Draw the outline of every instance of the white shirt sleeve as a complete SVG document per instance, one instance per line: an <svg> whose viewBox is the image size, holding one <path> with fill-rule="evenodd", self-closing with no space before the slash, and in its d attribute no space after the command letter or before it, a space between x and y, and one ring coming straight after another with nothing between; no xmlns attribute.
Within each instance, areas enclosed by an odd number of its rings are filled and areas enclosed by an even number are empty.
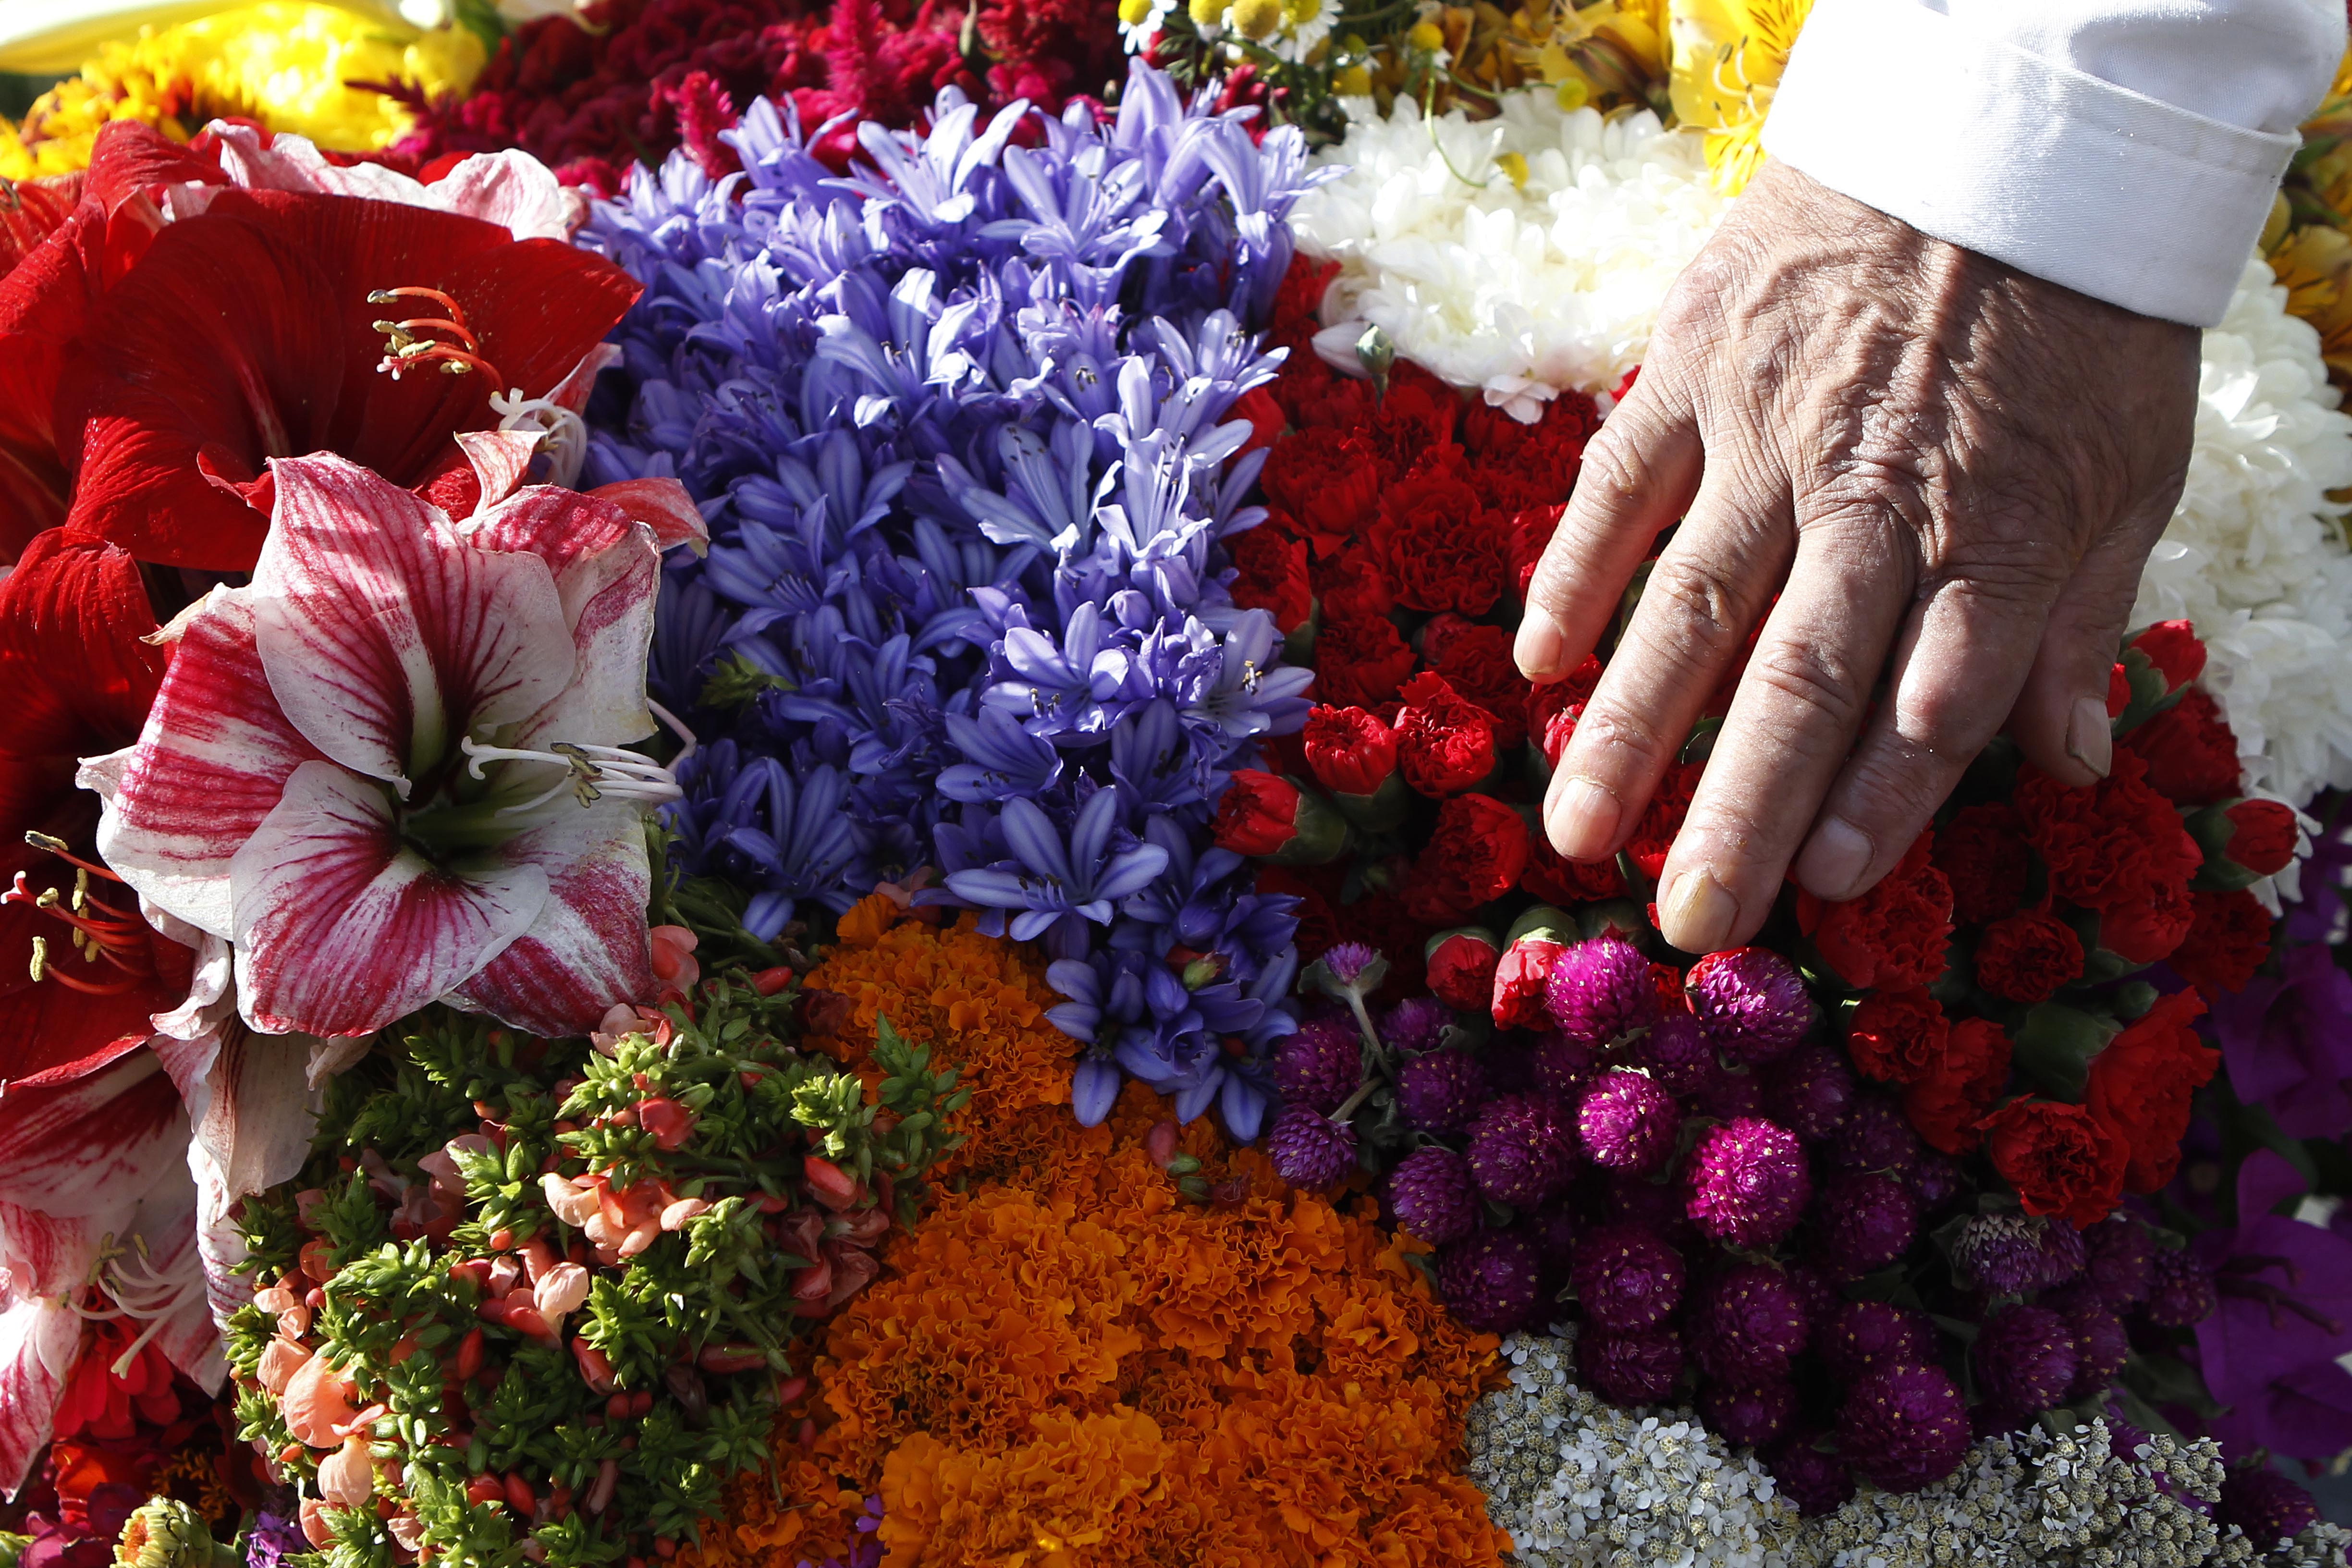
<svg viewBox="0 0 2352 1568"><path fill-rule="evenodd" d="M1818 181L1938 237L2140 313L2202 326L2219 322L2299 139L2295 127L2326 93L2347 44L2344 0L1816 0L1772 103L1762 137L1765 151Z"/></svg>

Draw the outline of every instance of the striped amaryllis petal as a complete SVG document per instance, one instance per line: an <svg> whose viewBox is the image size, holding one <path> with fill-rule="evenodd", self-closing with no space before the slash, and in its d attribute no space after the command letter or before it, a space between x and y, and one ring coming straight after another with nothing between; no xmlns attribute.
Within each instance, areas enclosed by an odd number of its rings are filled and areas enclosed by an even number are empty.
<svg viewBox="0 0 2352 1568"><path fill-rule="evenodd" d="M537 556L470 548L444 514L401 488L339 457L272 459L277 492L272 525L253 577L257 637L270 686L288 719L327 756L362 774L392 782L405 795L408 781L444 759L467 732L519 721L543 708L571 683L575 667L551 571Z"/></svg>
<svg viewBox="0 0 2352 1568"><path fill-rule="evenodd" d="M133 1208L184 1158L187 1131L177 1091L142 1035L133 1035L79 1060L0 1085L0 1200L63 1218L105 1218Z"/></svg>
<svg viewBox="0 0 2352 1568"><path fill-rule="evenodd" d="M347 1037L371 1034L467 982L533 924L545 902L550 877L540 865L493 852L463 872L438 868L404 843L388 788L330 763L312 761L295 770L278 805L237 854L232 865L241 1010L258 1030Z"/></svg>
<svg viewBox="0 0 2352 1568"><path fill-rule="evenodd" d="M539 431L499 430L484 432L460 432L454 437L469 463L478 491L472 509L466 515L508 498L521 485L542 437Z"/></svg>
<svg viewBox="0 0 2352 1568"><path fill-rule="evenodd" d="M698 556L706 551L709 541L708 526L683 484L673 479L656 477L611 482L586 492L594 498L614 504L652 531L658 547L665 551L682 544L691 545Z"/></svg>
<svg viewBox="0 0 2352 1568"><path fill-rule="evenodd" d="M29 1478L36 1464L49 1445L56 1412L79 1349L84 1325L79 1314L54 1300L29 1294L0 1295L0 1493L13 1498ZM8 1226L10 1215L0 1206L0 1228Z"/></svg>
<svg viewBox="0 0 2352 1568"><path fill-rule="evenodd" d="M648 998L656 990L645 911L651 890L642 816L629 803L607 798L583 809L564 798L554 816L502 847L501 855L541 865L551 879L549 899L534 926L449 998L459 1005L490 1014L513 1026L539 1035L563 1036L592 1030L613 1004Z"/></svg>
<svg viewBox="0 0 2352 1568"><path fill-rule="evenodd" d="M575 680L561 696L524 721L509 743L529 748L552 742L615 746L643 739L655 726L645 699L646 672L657 584L658 555L652 535L610 502L552 487L533 485L478 514L466 528L467 542L482 550L528 552L546 561L552 571L575 652Z"/></svg>
<svg viewBox="0 0 2352 1568"><path fill-rule="evenodd" d="M84 763L78 781L108 803L96 837L100 855L143 899L202 931L225 940L232 934L230 860L279 801L284 782L295 768L321 755L288 721L273 694L257 653L251 590L219 589L173 624L176 649L136 746Z"/></svg>

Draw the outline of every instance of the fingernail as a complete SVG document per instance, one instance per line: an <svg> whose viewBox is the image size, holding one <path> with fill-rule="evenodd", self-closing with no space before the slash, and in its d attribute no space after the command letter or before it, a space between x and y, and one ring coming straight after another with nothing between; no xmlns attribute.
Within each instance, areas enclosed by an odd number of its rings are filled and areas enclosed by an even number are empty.
<svg viewBox="0 0 2352 1568"><path fill-rule="evenodd" d="M1702 868L1679 875L1660 907L1661 931L1670 944L1685 952L1706 953L1723 948L1739 912L1737 900L1710 870Z"/></svg>
<svg viewBox="0 0 2352 1568"><path fill-rule="evenodd" d="M2111 723L2104 697L2086 696L2078 700L2073 708L2066 737L2066 752L2102 779L2109 775L2112 765L2112 735Z"/></svg>
<svg viewBox="0 0 2352 1568"><path fill-rule="evenodd" d="M1559 673L1563 639L1559 629L1548 615L1531 608L1523 618L1517 633L1514 647L1515 659L1523 676L1532 680L1540 680Z"/></svg>
<svg viewBox="0 0 2352 1568"><path fill-rule="evenodd" d="M1852 898L1875 854L1873 838L1840 817L1831 816L1822 821L1803 850L1797 868L1797 880L1818 896L1833 901Z"/></svg>
<svg viewBox="0 0 2352 1568"><path fill-rule="evenodd" d="M1596 860L1607 855L1613 847L1622 810L1618 798L1603 785L1585 777L1569 777L1558 798L1548 825L1553 847L1563 858L1573 860Z"/></svg>

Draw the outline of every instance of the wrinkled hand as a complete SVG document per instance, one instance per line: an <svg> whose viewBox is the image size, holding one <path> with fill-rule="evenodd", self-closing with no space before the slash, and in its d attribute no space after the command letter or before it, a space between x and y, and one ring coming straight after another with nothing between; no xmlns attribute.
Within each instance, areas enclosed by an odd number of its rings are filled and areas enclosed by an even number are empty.
<svg viewBox="0 0 2352 1568"><path fill-rule="evenodd" d="M1601 859L1618 849L1759 616L1768 616L1658 888L1661 923L1670 942L1693 952L1740 944L1764 922L1793 857L1797 880L1826 899L1854 898L1895 867L1975 755L2005 722L2027 758L2063 781L2086 785L2110 768L2107 679L2145 561L2180 494L2193 428L2200 334L2113 307L1934 238L1780 166L1769 164L1669 296L1637 384L1590 447L1575 494L1534 578L1515 652L1530 679L1558 679L1587 657L1661 529L1681 520L1551 781L1543 814L1553 846L1570 859Z"/></svg>

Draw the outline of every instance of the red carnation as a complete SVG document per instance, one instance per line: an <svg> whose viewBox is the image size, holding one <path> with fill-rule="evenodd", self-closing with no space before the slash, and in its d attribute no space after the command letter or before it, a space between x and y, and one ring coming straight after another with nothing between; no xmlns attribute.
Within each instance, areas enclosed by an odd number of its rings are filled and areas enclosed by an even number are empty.
<svg viewBox="0 0 2352 1568"><path fill-rule="evenodd" d="M1397 739L1387 724L1363 708L1326 706L1313 708L1302 731L1306 763L1318 782L1337 795L1370 796L1397 770Z"/></svg>
<svg viewBox="0 0 2352 1568"><path fill-rule="evenodd" d="M2200 688L2186 691L2176 704L2121 737L2119 746L2145 762L2147 783L2176 805L2192 807L2214 803L2238 794L2242 772L2236 739L2211 696Z"/></svg>
<svg viewBox="0 0 2352 1568"><path fill-rule="evenodd" d="M2265 799L2244 799L2229 807L2224 814L2234 828L2224 850L2230 859L2259 877L2273 875L2292 862L2300 835L2295 811L2282 802Z"/></svg>
<svg viewBox="0 0 2352 1568"><path fill-rule="evenodd" d="M1386 616L1396 604L1386 574L1369 543L1350 542L1335 553L1311 560L1308 581L1317 596L1324 621Z"/></svg>
<svg viewBox="0 0 2352 1568"><path fill-rule="evenodd" d="M1424 660L1465 698L1485 709L1493 721L1498 751L1517 748L1527 741L1527 697L1532 687L1519 673L1512 651L1512 636L1500 627L1472 623L1456 615L1439 615L1422 629L1421 644Z"/></svg>
<svg viewBox="0 0 2352 1568"><path fill-rule="evenodd" d="M1413 917L1434 926L1465 922L1479 907L1512 889L1525 868L1528 853L1528 830L1519 813L1484 795L1464 795L1447 799L1439 809L1432 837L1415 861L1403 890L1404 906Z"/></svg>
<svg viewBox="0 0 2352 1568"><path fill-rule="evenodd" d="M1974 1148L1982 1139L1979 1125L1993 1105L2009 1075L2012 1051L2011 1041L1999 1025L1988 1019L1971 1018L1952 1022L1944 1047L1928 1071L1906 1088L1903 1103L1906 1117L1927 1143L1947 1153L1958 1154Z"/></svg>
<svg viewBox="0 0 2352 1568"><path fill-rule="evenodd" d="M2168 692L2176 691L2195 679L2206 666L2207 651L2189 621L2183 619L2155 623L2131 640L2128 646L2140 651L2165 679Z"/></svg>
<svg viewBox="0 0 2352 1568"><path fill-rule="evenodd" d="M2084 1107L2021 1097L1999 1109L1978 1125L1988 1136L1989 1154L1997 1172L2015 1189L2027 1214L2062 1215L2079 1229L2105 1218L2119 1204L2129 1157L2127 1142Z"/></svg>
<svg viewBox="0 0 2352 1568"><path fill-rule="evenodd" d="M1519 599L1525 599L1535 571L1565 511L1564 505L1549 504L1521 510L1511 517L1508 531L1507 550L1514 585Z"/></svg>
<svg viewBox="0 0 2352 1568"><path fill-rule="evenodd" d="M1276 774L1244 768L1233 773L1230 785L1219 801L1213 826L1213 839L1217 846L1245 856L1261 857L1277 854L1297 836L1296 822L1302 796L1299 789Z"/></svg>
<svg viewBox="0 0 2352 1568"><path fill-rule="evenodd" d="M2123 902L2101 914L2098 945L2135 964L2147 964L2162 960L2177 950L2189 932L2195 912L2187 883L2168 880L2151 885L2139 900Z"/></svg>
<svg viewBox="0 0 2352 1568"><path fill-rule="evenodd" d="M1494 771L1496 757L1493 720L1482 707L1464 700L1441 675L1426 671L1407 681L1400 695L1404 705L1394 721L1399 768L1408 784L1420 794L1439 798L1470 788Z"/></svg>
<svg viewBox="0 0 2352 1568"><path fill-rule="evenodd" d="M1544 903L1564 906L1622 897L1628 891L1615 859L1589 862L1568 861L1559 857L1541 833L1532 835L1528 866L1519 881L1521 889Z"/></svg>
<svg viewBox="0 0 2352 1568"><path fill-rule="evenodd" d="M1419 366L1400 360L1391 371L1385 393L1377 399L1364 423L1364 432L1381 465L1384 478L1392 482L1418 471L1463 467L1463 454L1453 437L1462 402L1459 393Z"/></svg>
<svg viewBox="0 0 2352 1568"><path fill-rule="evenodd" d="M1916 839L1895 870L1858 899L1834 904L1801 890L1797 910L1800 928L1832 968L1852 986L1904 989L1929 984L1944 973L1947 949L1952 931L1953 893L1949 882L1932 862L1933 830Z"/></svg>
<svg viewBox="0 0 2352 1568"><path fill-rule="evenodd" d="M1990 994L2016 1003L2041 1003L2083 974L2085 955L2079 937L2070 926L2043 910L2026 909L1987 926L1976 952L1976 982Z"/></svg>
<svg viewBox="0 0 2352 1568"><path fill-rule="evenodd" d="M1326 623L1317 636L1314 650L1318 697L1328 704L1368 708L1395 697L1402 683L1413 670L1415 657L1391 623L1381 616L1341 617Z"/></svg>
<svg viewBox="0 0 2352 1568"><path fill-rule="evenodd" d="M1314 356L1307 346L1322 324L1319 313L1323 296L1341 268L1338 260L1318 260L1302 253L1294 256L1277 290L1268 326L1269 342L1294 349L1290 365L1297 365L1304 350L1304 357L1311 361Z"/></svg>
<svg viewBox="0 0 2352 1568"><path fill-rule="evenodd" d="M1518 939L1501 956L1495 970L1491 1004L1492 1017L1498 1026L1535 1029L1550 1026L1547 1000L1549 976L1567 945L1550 936L1532 932Z"/></svg>
<svg viewBox="0 0 2352 1568"><path fill-rule="evenodd" d="M1692 802L1704 768L1703 763L1670 763L1623 850L1645 877L1654 881L1658 878Z"/></svg>
<svg viewBox="0 0 2352 1568"><path fill-rule="evenodd" d="M1472 617L1486 613L1505 593L1508 570L1498 529L1474 489L1456 477L1444 472L1412 475L1395 484L1381 499L1381 541L1384 563L1400 605L1430 612L1452 610Z"/></svg>
<svg viewBox="0 0 2352 1568"><path fill-rule="evenodd" d="M1444 932L1431 938L1426 948L1427 984L1431 993L1448 1006L1460 1011L1471 1011L1489 1005L1500 953L1492 933L1482 929L1470 928Z"/></svg>
<svg viewBox="0 0 2352 1568"><path fill-rule="evenodd" d="M2185 916L2187 884L2201 866L2203 855L2170 803L2146 782L2146 763L2126 750L2116 754L2110 775L2089 788L2068 787L2029 765L2021 771L2015 798L2030 840L2049 869L2052 888L2061 898L2107 913L2177 902ZM2102 945L2141 963L2151 962L2168 952L2146 951L2161 935L2162 924L2137 919L2129 922L2135 933L2147 933L2137 943L2144 957L2116 945L2103 924ZM2172 941L2186 931L2185 919Z"/></svg>
<svg viewBox="0 0 2352 1568"><path fill-rule="evenodd" d="M2206 1008L2195 993L2182 992L2161 997L2152 1008L2120 1033L2090 1060L2084 1107L2117 1135L2129 1150L2126 1185L2134 1193L2155 1193L2169 1182L2179 1163L2180 1143L2187 1131L2194 1093L2214 1076L2221 1054L2200 1038L2192 1025Z"/></svg>
<svg viewBox="0 0 2352 1568"><path fill-rule="evenodd" d="M1569 676L1553 683L1528 686L1525 707L1527 732L1543 748L1548 763L1556 767L1584 706L1596 689L1604 670L1598 658L1590 656Z"/></svg>
<svg viewBox="0 0 2352 1568"><path fill-rule="evenodd" d="M2221 993L2233 993L2245 988L2270 955L2273 917L2251 891L2240 889L2227 892L2200 891L2191 894L2193 919L2189 934L2168 960L2170 967L2210 1002Z"/></svg>
<svg viewBox="0 0 2352 1568"><path fill-rule="evenodd" d="M1955 919L1979 924L1996 920L2018 908L2025 894L2031 871L2031 851L2023 837L2021 820L2013 807L2004 801L1966 807L1937 832L1931 861L1946 877L1953 891Z"/></svg>
<svg viewBox="0 0 2352 1568"><path fill-rule="evenodd" d="M1255 890L1263 895L1297 899L1296 939L1300 964L1310 963L1342 940L1334 909L1343 868L1338 867L1296 868L1269 863L1259 866Z"/></svg>
<svg viewBox="0 0 2352 1568"><path fill-rule="evenodd" d="M1234 605L1242 609L1265 608L1273 616L1278 629L1286 634L1307 619L1312 608L1305 543L1292 537L1277 524L1270 521L1233 538L1231 547L1237 575L1229 587Z"/></svg>
<svg viewBox="0 0 2352 1568"><path fill-rule="evenodd" d="M1896 991L1875 991L1864 995L1848 1020L1847 1050L1858 1071L1880 1082L1908 1085L1927 1077L1945 1053L1949 1026L1938 1003L1923 988Z"/></svg>
<svg viewBox="0 0 2352 1568"><path fill-rule="evenodd" d="M1259 479L1268 500L1294 521L1320 553L1329 552L1370 525L1379 511L1381 476L1373 447L1357 435L1323 427L1295 430L1274 446Z"/></svg>

